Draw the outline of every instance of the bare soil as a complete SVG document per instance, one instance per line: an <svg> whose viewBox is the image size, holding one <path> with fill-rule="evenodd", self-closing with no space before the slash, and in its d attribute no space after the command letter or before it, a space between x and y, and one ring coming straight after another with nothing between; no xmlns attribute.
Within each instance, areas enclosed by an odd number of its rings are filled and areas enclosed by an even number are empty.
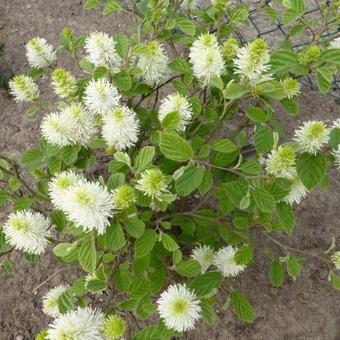
<svg viewBox="0 0 340 340"><path fill-rule="evenodd" d="M231 310L217 310L218 319L216 325L208 326L201 323L192 331L183 336L183 339L205 339L296 340L311 339L340 340L340 292L334 290L327 280L327 269L320 263L307 260L301 275L296 281L286 278L286 285L280 288L272 288L269 283L266 271L269 260L264 254L266 248L281 251L258 234L258 244L255 263L242 275L231 283L247 295L255 307L256 321L249 325L236 320ZM85 12L82 8L82 0L0 0L0 42L6 42L5 57L0 60L0 67L11 67L15 73L25 72L28 66L24 53L24 46L28 39L35 36L44 37L56 46L59 33L67 25L77 34L86 34L95 30L102 30L112 34L129 31L129 18L124 15L104 17L97 11ZM15 264L16 274L12 276L0 271L0 340L32 340L40 329L47 326L50 321L41 311L41 296L50 288L62 282L73 282L80 273L72 268L59 272L62 267L50 254L44 255L42 261L36 265L32 265L15 252L11 257ZM340 216L339 205L340 175L334 171L330 175L330 188L327 192L319 190L312 193L296 208L297 216L295 231L291 237L277 237L287 244L310 252L321 253L329 247L333 235L340 246ZM0 92L0 151L18 153L36 144L39 136L39 123L44 112L39 113L33 118L25 117L24 106L17 104L3 92ZM305 89L299 101L301 112L297 120L280 112L279 117L289 135L300 122L309 119L333 120L339 118L340 110L332 97L322 96L316 92ZM34 289L52 275L55 276L33 294ZM127 339L131 339L131 334L135 329L135 324L131 321ZM0 222L5 219L7 211L0 210ZM109 300L108 296L95 296L96 301ZM218 295L222 306L227 297Z"/></svg>

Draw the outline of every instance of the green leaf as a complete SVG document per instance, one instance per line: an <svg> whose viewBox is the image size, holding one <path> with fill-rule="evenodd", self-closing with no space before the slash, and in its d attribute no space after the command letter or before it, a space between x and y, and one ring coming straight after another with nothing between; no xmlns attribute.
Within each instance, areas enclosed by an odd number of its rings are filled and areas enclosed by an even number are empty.
<svg viewBox="0 0 340 340"><path fill-rule="evenodd" d="M115 173L110 176L107 182L107 188L110 192L111 191L124 184L125 182L125 175L122 173Z"/></svg>
<svg viewBox="0 0 340 340"><path fill-rule="evenodd" d="M238 23L243 21L247 19L249 15L249 13L247 9L243 7L239 8L236 9L236 10L232 12L230 17L230 21L234 23Z"/></svg>
<svg viewBox="0 0 340 340"><path fill-rule="evenodd" d="M93 74L94 79L98 79L101 78L106 77L108 73L108 69L104 66L99 66L94 69Z"/></svg>
<svg viewBox="0 0 340 340"><path fill-rule="evenodd" d="M331 48L330 48L323 51L322 52L320 56L320 60L328 62L337 66L340 66L340 56L339 49Z"/></svg>
<svg viewBox="0 0 340 340"><path fill-rule="evenodd" d="M131 89L132 85L132 80L130 75L125 71L120 71L122 72L117 73L113 76L113 80L114 80L118 88L119 89L123 91L127 91Z"/></svg>
<svg viewBox="0 0 340 340"><path fill-rule="evenodd" d="M340 276L337 275L333 273L331 273L331 281L333 286L336 290L340 290Z"/></svg>
<svg viewBox="0 0 340 340"><path fill-rule="evenodd" d="M257 175L261 173L262 172L262 168L260 164L256 161L254 160L250 160L242 163L239 167L240 170L244 173L252 175Z"/></svg>
<svg viewBox="0 0 340 340"><path fill-rule="evenodd" d="M16 199L15 200L13 204L13 210L18 211L22 210L26 210L30 208L31 207L33 203L33 199L29 197L20 197Z"/></svg>
<svg viewBox="0 0 340 340"><path fill-rule="evenodd" d="M282 19L283 22L285 26L286 26L294 22L301 17L303 13L298 12L296 9L292 8L288 8L284 13Z"/></svg>
<svg viewBox="0 0 340 340"><path fill-rule="evenodd" d="M129 155L127 153L119 151L117 151L114 155L114 157L117 161L125 164L129 166L131 165L131 161Z"/></svg>
<svg viewBox="0 0 340 340"><path fill-rule="evenodd" d="M320 153L313 155L308 153L304 153L299 156L296 163L296 167L298 175L305 186L309 191L316 186L321 182L325 175L326 169L326 160L324 156Z"/></svg>
<svg viewBox="0 0 340 340"><path fill-rule="evenodd" d="M186 167L183 173L180 177L176 179L175 184L175 188L177 193L181 196L187 196L190 194L199 187L200 184L204 175L204 168L200 166L197 167L193 164Z"/></svg>
<svg viewBox="0 0 340 340"><path fill-rule="evenodd" d="M70 290L66 290L59 296L58 301L58 306L60 313L64 314L68 311L73 309L74 307L73 298L72 294Z"/></svg>
<svg viewBox="0 0 340 340"><path fill-rule="evenodd" d="M293 209L291 205L284 202L281 202L277 204L277 212L280 223L282 227L286 232L290 234L293 230L295 222L294 210Z"/></svg>
<svg viewBox="0 0 340 340"><path fill-rule="evenodd" d="M0 207L5 204L7 200L12 196L4 190L0 188Z"/></svg>
<svg viewBox="0 0 340 340"><path fill-rule="evenodd" d="M201 309L201 313L203 321L209 325L212 325L216 323L216 316L214 308L214 301L211 299L202 299L200 303Z"/></svg>
<svg viewBox="0 0 340 340"><path fill-rule="evenodd" d="M135 256L137 257L141 257L145 256L151 252L155 245L157 239L157 235L155 231L153 230L147 229L142 236L135 241Z"/></svg>
<svg viewBox="0 0 340 340"><path fill-rule="evenodd" d="M299 63L298 59L297 54L290 50L281 50L274 52L271 56L271 60L270 60L272 71L277 72L288 71L291 67L296 65Z"/></svg>
<svg viewBox="0 0 340 340"><path fill-rule="evenodd" d="M124 221L124 225L127 231L132 237L137 238L141 237L143 235L145 228L145 223L136 217L131 217Z"/></svg>
<svg viewBox="0 0 340 340"><path fill-rule="evenodd" d="M183 58L175 58L169 63L169 67L173 70L180 73L185 73L190 72L191 68L189 63Z"/></svg>
<svg viewBox="0 0 340 340"><path fill-rule="evenodd" d="M103 11L103 15L108 15L112 13L117 12L121 10L122 10L122 6L119 1L111 0L106 0L106 4Z"/></svg>
<svg viewBox="0 0 340 340"><path fill-rule="evenodd" d="M272 132L265 128L258 128L256 132L254 140L255 147L258 152L261 153L266 153L273 149L274 141L273 133Z"/></svg>
<svg viewBox="0 0 340 340"><path fill-rule="evenodd" d="M111 223L111 224L107 229L105 234L106 238L106 247L111 250L116 251L124 247L126 243L125 237L120 223L115 222L117 223Z"/></svg>
<svg viewBox="0 0 340 340"><path fill-rule="evenodd" d="M89 10L97 8L100 6L100 1L98 0L86 0L85 5L84 3L83 7L85 10Z"/></svg>
<svg viewBox="0 0 340 340"><path fill-rule="evenodd" d="M62 258L67 256L77 247L78 243L79 242L75 242L71 243L60 243L52 249L55 256Z"/></svg>
<svg viewBox="0 0 340 340"><path fill-rule="evenodd" d="M204 174L200 184L198 188L201 195L203 195L209 191L213 183L213 176L210 170L205 169L204 172Z"/></svg>
<svg viewBox="0 0 340 340"><path fill-rule="evenodd" d="M224 87L224 83L220 76L214 76L210 81L210 86L211 84L214 88L215 87L220 90L223 91Z"/></svg>
<svg viewBox="0 0 340 340"><path fill-rule="evenodd" d="M155 154L155 147L151 146L144 146L139 152L136 158L135 157L134 165L136 169L140 172L148 168L152 163L153 158Z"/></svg>
<svg viewBox="0 0 340 340"><path fill-rule="evenodd" d="M243 247L239 248L235 254L234 258L236 263L240 265L247 265L252 261L253 257L253 248L250 246L245 246L247 247Z"/></svg>
<svg viewBox="0 0 340 340"><path fill-rule="evenodd" d="M69 165L75 162L78 156L79 150L80 152L80 147L78 146L65 146L67 147L63 147L61 155L62 159L65 163L67 165Z"/></svg>
<svg viewBox="0 0 340 340"><path fill-rule="evenodd" d="M189 277L194 277L198 275L201 271L201 267L199 263L197 261L192 259L193 260L183 261L176 265L175 270L176 272L182 276Z"/></svg>
<svg viewBox="0 0 340 340"><path fill-rule="evenodd" d="M269 278L272 285L272 286L277 287L281 286L283 284L284 278L284 270L282 264L277 260L273 260L269 268Z"/></svg>
<svg viewBox="0 0 340 340"><path fill-rule="evenodd" d="M185 33L193 36L195 33L195 26L193 22L189 19L181 16L176 19L176 23L179 28Z"/></svg>
<svg viewBox="0 0 340 340"><path fill-rule="evenodd" d="M91 273L95 272L96 266L96 251L94 238L91 236L89 236L84 239L83 240L80 247L78 255L78 259L80 264L84 271Z"/></svg>
<svg viewBox="0 0 340 340"><path fill-rule="evenodd" d="M160 149L163 154L168 159L180 162L184 162L189 160L194 154L190 144L176 133L172 132L164 132L160 134Z"/></svg>
<svg viewBox="0 0 340 340"><path fill-rule="evenodd" d="M246 115L250 120L255 122L258 123L263 123L265 122L267 117L265 112L261 109L257 107L250 107L246 109Z"/></svg>
<svg viewBox="0 0 340 340"><path fill-rule="evenodd" d="M274 211L276 203L274 197L266 190L262 188L256 188L252 191L252 195L254 199L255 203L257 207L260 211L270 213Z"/></svg>
<svg viewBox="0 0 340 340"><path fill-rule="evenodd" d="M171 252L172 252L179 248L179 246L175 240L169 235L164 233L162 233L161 236L161 241L164 248Z"/></svg>
<svg viewBox="0 0 340 340"><path fill-rule="evenodd" d="M179 112L175 111L167 114L161 122L163 127L168 130L176 130L181 120L181 118Z"/></svg>
<svg viewBox="0 0 340 340"><path fill-rule="evenodd" d="M242 294L239 292L235 291L230 293L231 300L235 314L237 315L240 320L247 322L253 322L255 318L255 316L254 311L252 306L246 297Z"/></svg>
<svg viewBox="0 0 340 340"><path fill-rule="evenodd" d="M294 256L290 255L289 256L287 260L287 269L288 275L294 278L295 279L298 275L299 277L302 267L303 263L304 263L303 259L300 259Z"/></svg>
<svg viewBox="0 0 340 340"><path fill-rule="evenodd" d="M222 275L218 272L209 272L196 277L191 283L191 288L194 290L198 297L202 297L210 294L214 289L218 289L221 286L223 279Z"/></svg>
<svg viewBox="0 0 340 340"><path fill-rule="evenodd" d="M37 149L30 149L23 154L21 158L21 164L29 170L31 171L35 169L40 167L42 165L43 157L43 153L41 150Z"/></svg>
<svg viewBox="0 0 340 340"><path fill-rule="evenodd" d="M227 138L223 139L218 139L214 140L211 146L214 151L217 151L223 153L231 153L237 150L237 148L233 142L229 139L225 139Z"/></svg>
<svg viewBox="0 0 340 340"><path fill-rule="evenodd" d="M224 94L225 98L232 100L239 98L246 94L248 92L248 88L244 85L237 83L232 82L234 83L229 83L224 91Z"/></svg>
<svg viewBox="0 0 340 340"><path fill-rule="evenodd" d="M316 82L321 93L325 94L330 90L333 79L333 75L331 71L328 68L325 67L317 69Z"/></svg>
<svg viewBox="0 0 340 340"><path fill-rule="evenodd" d="M333 128L330 133L329 138L329 143L333 150L337 150L340 143L340 128Z"/></svg>

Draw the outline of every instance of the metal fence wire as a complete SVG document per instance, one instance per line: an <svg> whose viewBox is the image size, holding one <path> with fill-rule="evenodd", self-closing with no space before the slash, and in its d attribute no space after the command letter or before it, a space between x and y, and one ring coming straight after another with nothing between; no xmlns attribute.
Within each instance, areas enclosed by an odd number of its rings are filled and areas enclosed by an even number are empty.
<svg viewBox="0 0 340 340"><path fill-rule="evenodd" d="M257 9L256 5L260 4L260 1L255 1L249 4L249 0L237 0L238 3L250 5L249 14L249 26L242 25L239 30L235 33L240 42L244 44L253 39L263 37L270 45L282 40L282 38L287 38L288 36L286 29L279 18L274 21L270 20L264 13L264 12ZM322 17L320 6L316 0L312 0L310 1L305 1L306 10L302 18L308 18L317 19ZM340 99L340 74L336 74L333 78L334 78L331 89L328 94ZM312 40L310 35L306 34L302 37L300 37L295 41L293 41L293 46L294 50L298 51ZM306 76L300 82L314 90L318 90L315 80L312 76ZM333 35L335 39L338 36L340 31L340 25L334 32L325 32L322 36L323 38L332 39ZM265 1L265 6L274 8L272 0ZM326 4L329 5L330 1L326 1Z"/></svg>

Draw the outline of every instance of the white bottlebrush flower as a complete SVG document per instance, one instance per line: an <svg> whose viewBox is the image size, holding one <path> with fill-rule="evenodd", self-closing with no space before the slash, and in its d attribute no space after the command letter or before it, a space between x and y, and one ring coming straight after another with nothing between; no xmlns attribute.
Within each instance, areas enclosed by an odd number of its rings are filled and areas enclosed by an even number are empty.
<svg viewBox="0 0 340 340"><path fill-rule="evenodd" d="M70 220L74 222L78 227L82 227L86 230L92 230L96 229L99 234L104 234L106 227L109 223L109 218L113 216L113 205L112 198L109 192L98 183L93 182L82 181L68 188L65 194L62 209Z"/></svg>
<svg viewBox="0 0 340 340"><path fill-rule="evenodd" d="M7 242L19 250L32 254L39 255L44 252L49 242L47 238L51 235L50 229L51 227L51 220L39 213L33 212L29 210L23 210L10 214L6 223L4 224L3 229Z"/></svg>
<svg viewBox="0 0 340 340"><path fill-rule="evenodd" d="M51 144L61 147L66 146L71 144L69 137L69 127L66 121L62 119L60 113L55 112L46 115L43 119L40 126L42 136Z"/></svg>
<svg viewBox="0 0 340 340"><path fill-rule="evenodd" d="M290 99L300 94L300 89L301 87L298 81L295 79L289 77L285 79L281 81L281 82L283 89L284 92L287 98Z"/></svg>
<svg viewBox="0 0 340 340"><path fill-rule="evenodd" d="M105 140L110 147L114 147L118 150L123 150L132 146L135 145L138 140L139 128L139 122L136 113L130 109L126 106L120 106L114 108L103 116L103 120L102 135Z"/></svg>
<svg viewBox="0 0 340 340"><path fill-rule="evenodd" d="M122 340L127 328L127 324L126 322L121 316L117 315L111 315L107 316L104 322L102 334L103 334L105 340Z"/></svg>
<svg viewBox="0 0 340 340"><path fill-rule="evenodd" d="M157 85L163 82L166 78L169 73L168 62L169 60L166 54L162 45L155 41L152 41L147 44L149 51L144 55L140 55L137 65L141 70L143 79L148 85L152 86Z"/></svg>
<svg viewBox="0 0 340 340"><path fill-rule="evenodd" d="M130 186L125 184L118 187L114 190L112 194L113 204L115 209L126 209L128 208L135 203L136 199L135 192L133 188Z"/></svg>
<svg viewBox="0 0 340 340"><path fill-rule="evenodd" d="M31 67L39 68L43 68L50 65L54 61L56 60L56 53L52 45L47 42L46 39L37 37L28 41L26 45L26 56Z"/></svg>
<svg viewBox="0 0 340 340"><path fill-rule="evenodd" d="M290 176L295 173L295 160L296 158L294 150L289 146L280 146L276 149L271 151L266 160L266 169L267 173L272 175L276 177L285 177Z"/></svg>
<svg viewBox="0 0 340 340"><path fill-rule="evenodd" d="M90 113L79 103L73 103L69 106L67 106L59 113L50 113L43 118L41 125L42 136L51 144L61 147L71 145L85 145L94 137L97 132L95 117Z"/></svg>
<svg viewBox="0 0 340 340"><path fill-rule="evenodd" d="M288 194L283 200L285 202L291 205L295 203L299 204L303 198L307 195L308 191L308 190L304 185L301 180L298 176L296 172L291 176L287 178L292 179L293 183L289 193Z"/></svg>
<svg viewBox="0 0 340 340"><path fill-rule="evenodd" d="M69 311L68 313L61 315L52 322L49 326L47 332L46 339L51 340L103 340L103 337L101 333L103 325L104 319L104 314L97 309L93 309L89 307L83 308L79 308L74 311Z"/></svg>
<svg viewBox="0 0 340 340"><path fill-rule="evenodd" d="M332 263L333 263L337 270L340 270L340 251L337 251L332 254L331 259Z"/></svg>
<svg viewBox="0 0 340 340"><path fill-rule="evenodd" d="M68 127L68 131L67 136L71 144L78 145L87 145L97 132L96 124L94 115L89 112L82 104L78 103L73 103L70 105L65 107L61 112L61 118L65 123Z"/></svg>
<svg viewBox="0 0 340 340"><path fill-rule="evenodd" d="M235 71L240 77L243 82L248 82L252 85L255 85L265 81L271 80L270 67L269 63L270 61L270 55L267 44L264 39L260 38L250 43L243 47L239 48L236 58L234 59Z"/></svg>
<svg viewBox="0 0 340 340"><path fill-rule="evenodd" d="M303 125L297 130L295 132L294 140L299 144L301 151L310 153L314 155L318 151L328 142L330 129L321 121L308 121L303 123Z"/></svg>
<svg viewBox="0 0 340 340"><path fill-rule="evenodd" d="M153 199L161 200L161 195L168 192L168 187L166 183L166 178L160 169L155 168L153 169L149 169L145 171L141 174L141 178L137 182L136 188L144 193Z"/></svg>
<svg viewBox="0 0 340 340"><path fill-rule="evenodd" d="M238 249L239 248L231 246L227 246L222 248L215 254L215 255L213 259L213 264L221 273L224 277L234 277L236 276L243 271L244 271L245 267L244 265L240 265L235 262L235 255Z"/></svg>
<svg viewBox="0 0 340 340"><path fill-rule="evenodd" d="M340 49L340 36L332 40L330 44L330 48L333 48Z"/></svg>
<svg viewBox="0 0 340 340"><path fill-rule="evenodd" d="M69 288L68 285L61 284L61 285L55 287L49 290L44 296L42 300L43 309L42 307L42 309L44 313L45 314L52 317L57 317L62 314L59 312L58 300L62 293L63 293Z"/></svg>
<svg viewBox="0 0 340 340"><path fill-rule="evenodd" d="M14 96L14 100L18 102L31 102L38 98L39 94L39 90L37 85L35 83L31 77L23 75L18 75L9 81L9 85L10 93Z"/></svg>
<svg viewBox="0 0 340 340"><path fill-rule="evenodd" d="M161 122L169 113L177 111L179 113L180 119L177 129L179 131L184 131L186 127L190 122L193 114L191 105L185 96L178 93L169 95L161 101L159 111L159 118Z"/></svg>
<svg viewBox="0 0 340 340"><path fill-rule="evenodd" d="M209 268L212 264L212 263L214 256L214 250L209 246L205 245L201 246L201 245L193 249L191 257L193 258L200 263L201 267L201 274L204 274Z"/></svg>
<svg viewBox="0 0 340 340"><path fill-rule="evenodd" d="M334 155L335 161L334 163L338 170L340 170L340 146L339 144L337 150L334 150L332 153L333 157Z"/></svg>
<svg viewBox="0 0 340 340"><path fill-rule="evenodd" d="M95 113L103 114L108 112L116 106L118 106L120 101L121 97L117 89L104 78L99 79L90 81L86 88L85 92L85 96L84 100L85 104L89 110Z"/></svg>
<svg viewBox="0 0 340 340"><path fill-rule="evenodd" d="M87 59L92 63L97 66L117 67L120 65L121 59L117 53L116 48L116 41L106 33L100 32L93 32L90 36L86 38L85 44L85 48L87 53Z"/></svg>
<svg viewBox="0 0 340 340"><path fill-rule="evenodd" d="M200 317L201 309L200 302L194 293L184 285L180 284L168 286L168 289L162 293L157 302L158 307L158 311L166 326L179 332L187 331L194 328L194 324Z"/></svg>
<svg viewBox="0 0 340 340"><path fill-rule="evenodd" d="M70 96L74 95L77 89L76 86L76 82L75 78L71 75L71 73L61 68L57 68L53 71L52 76L52 85L57 95L61 98L66 98Z"/></svg>
<svg viewBox="0 0 340 340"><path fill-rule="evenodd" d="M85 180L85 179L71 170L67 171L64 171L60 173L53 177L48 186L49 193L52 202L54 206L58 209L62 210L64 205L65 197L64 196L70 187L79 183Z"/></svg>
<svg viewBox="0 0 340 340"><path fill-rule="evenodd" d="M189 57L190 61L193 66L193 73L204 85L208 85L212 78L216 76L220 76L224 71L225 69L223 57L222 50L217 41L215 35L209 34L203 34L195 41L190 49Z"/></svg>

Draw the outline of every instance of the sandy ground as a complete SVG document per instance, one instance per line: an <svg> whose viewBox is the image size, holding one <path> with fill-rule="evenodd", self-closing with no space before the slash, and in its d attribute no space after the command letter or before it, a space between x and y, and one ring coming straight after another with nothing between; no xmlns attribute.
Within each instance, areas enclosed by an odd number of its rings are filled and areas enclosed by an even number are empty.
<svg viewBox="0 0 340 340"><path fill-rule="evenodd" d="M334 290L327 281L327 270L319 263L307 261L300 278L294 282L287 278L285 286L278 289L270 287L266 271L269 260L264 256L263 251L273 246L259 236L259 245L255 263L241 276L233 282L233 286L238 288L247 295L255 307L257 318L253 324L245 324L236 320L231 311L218 311L218 321L212 328L200 323L195 330L186 334L182 339L257 339L285 340L318 339L336 340L340 338L340 293ZM67 25L77 34L84 34L96 30L103 30L111 34L129 31L129 18L123 15L103 17L97 12L85 12L82 8L82 0L0 0L0 42L6 42L6 53L0 65L12 68L16 74L27 70L27 64L24 54L24 45L30 37L39 36L44 37L52 43L56 45L59 32ZM0 271L0 340L26 340L33 339L38 330L48 325L49 321L41 312L41 296L47 289L64 281L73 282L78 274L71 269L59 273L36 293L32 293L35 287L62 268L51 255L46 255L40 263L33 267L17 253L11 256L16 264L16 275L12 276ZM299 248L314 251L327 249L334 234L340 245L340 213L338 208L339 202L340 178L339 173L332 172L330 178L331 185L328 192L316 191L309 195L297 208L297 220L295 232L292 236L285 239L286 243ZM43 111L32 119L25 116L23 106L17 104L3 93L0 93L0 150L7 152L19 152L37 143L39 124ZM317 119L332 120L340 115L339 107L331 97L323 96L306 89L300 99L301 114L298 118L299 122L308 119ZM281 113L280 117L286 129L291 132L297 125L296 121ZM4 220L6 212L0 210L0 220ZM219 295L220 303L225 303L226 297ZM131 322L131 332L135 326ZM127 339L132 338L130 332Z"/></svg>

